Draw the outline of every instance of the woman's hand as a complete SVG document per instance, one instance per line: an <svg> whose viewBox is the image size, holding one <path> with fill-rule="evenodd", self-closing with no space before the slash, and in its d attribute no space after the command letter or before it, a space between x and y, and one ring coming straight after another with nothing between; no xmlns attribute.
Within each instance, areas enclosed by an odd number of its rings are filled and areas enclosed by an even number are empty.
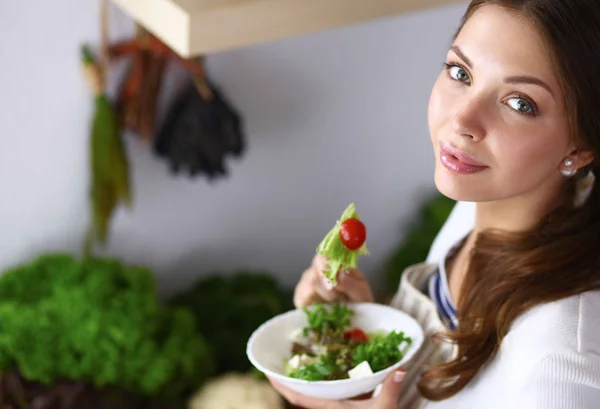
<svg viewBox="0 0 600 409"><path fill-rule="evenodd" d="M372 291L364 276L359 270L353 269L343 272L338 272L337 277L337 284L334 288L324 275L323 271L328 269L327 262L324 256L317 254L313 259L311 267L305 271L295 289L294 298L294 303L297 308L303 307L315 303L331 303L336 301L349 302L373 302L373 296Z"/></svg>
<svg viewBox="0 0 600 409"><path fill-rule="evenodd" d="M285 387L273 379L269 378L269 380L273 386L291 405L308 409L397 409L398 399L402 384L406 376L405 372L401 370L397 370L390 373L383 382L382 388L380 392L377 396L370 399L362 400L331 400L321 399L305 396Z"/></svg>

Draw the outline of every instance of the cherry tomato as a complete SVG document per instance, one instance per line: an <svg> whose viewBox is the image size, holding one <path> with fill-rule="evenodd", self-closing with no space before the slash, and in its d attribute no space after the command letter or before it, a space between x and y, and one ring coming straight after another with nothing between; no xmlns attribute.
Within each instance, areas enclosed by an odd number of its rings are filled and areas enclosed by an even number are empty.
<svg viewBox="0 0 600 409"><path fill-rule="evenodd" d="M368 338L365 332L360 329L357 328L344 332L344 338L347 339L352 339L362 343L364 343L368 342Z"/></svg>
<svg viewBox="0 0 600 409"><path fill-rule="evenodd" d="M366 239L366 228L364 224L359 220L355 218L349 218L344 221L341 225L339 234L343 244L347 248L351 250L355 250L360 248L364 243Z"/></svg>

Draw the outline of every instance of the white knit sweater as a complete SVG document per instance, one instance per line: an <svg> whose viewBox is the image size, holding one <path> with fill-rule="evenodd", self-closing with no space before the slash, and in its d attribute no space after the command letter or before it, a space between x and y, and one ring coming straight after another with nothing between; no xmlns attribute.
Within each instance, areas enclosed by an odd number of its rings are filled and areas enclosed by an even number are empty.
<svg viewBox="0 0 600 409"><path fill-rule="evenodd" d="M519 317L513 324L494 359L480 371L468 386L452 398L439 402L428 402L419 396L415 384L423 364L450 360L455 352L450 345L437 347L428 340L408 366L409 373L398 409L600 409L600 292L593 291L536 307ZM427 334L431 335L443 328L434 304L422 291L439 258L472 228L472 204L459 204L436 240L427 263L409 268L404 274L398 291L391 304L409 313L419 321Z"/></svg>

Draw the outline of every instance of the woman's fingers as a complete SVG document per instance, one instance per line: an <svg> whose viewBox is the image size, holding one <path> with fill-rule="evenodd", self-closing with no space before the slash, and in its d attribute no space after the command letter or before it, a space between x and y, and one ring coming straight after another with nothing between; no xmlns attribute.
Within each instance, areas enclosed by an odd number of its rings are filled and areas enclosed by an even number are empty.
<svg viewBox="0 0 600 409"><path fill-rule="evenodd" d="M315 303L330 303L339 300L345 300L331 285L322 273L327 267L322 256L318 255L313 258L311 267L303 273L297 286L294 295L294 305L298 308Z"/></svg>
<svg viewBox="0 0 600 409"><path fill-rule="evenodd" d="M296 308L300 308L311 304L315 302L316 293L313 290L310 284L310 269L304 272L295 288L293 301Z"/></svg>
<svg viewBox="0 0 600 409"><path fill-rule="evenodd" d="M314 290L320 298L324 300L329 303L335 301L340 300L341 293L332 284L324 275L321 270L314 270L312 276L312 285Z"/></svg>
<svg viewBox="0 0 600 409"><path fill-rule="evenodd" d="M406 377L406 372L401 369L392 372L384 379L380 393L375 397L363 400L331 400L315 398L303 395L284 386L268 376L268 378L273 388L281 394L291 405L311 409L397 409L399 395L402 389L402 385Z"/></svg>
<svg viewBox="0 0 600 409"><path fill-rule="evenodd" d="M321 294L326 294L324 290L320 289L314 277L316 275L312 268L305 271L296 287L294 294L294 305L299 308L316 303L323 303L330 302L331 298L329 297L322 297Z"/></svg>
<svg viewBox="0 0 600 409"><path fill-rule="evenodd" d="M352 269L347 272L338 272L335 287L323 273L329 269L326 258L321 255L316 255L313 259L311 267L303 273L294 293L294 305L298 308L317 303L332 303L337 301L346 302L373 302L373 296L372 291L367 281L362 273L356 269Z"/></svg>
<svg viewBox="0 0 600 409"><path fill-rule="evenodd" d="M397 409L398 400L402 387L404 381L406 377L406 372L400 368L399 370L393 371L387 376L383 382L381 390L377 397L373 398L369 409Z"/></svg>
<svg viewBox="0 0 600 409"><path fill-rule="evenodd" d="M338 274L338 284L336 288L337 291L344 294L349 301L354 302L372 302L374 299L371 288L363 274L358 269L351 269L346 272L342 272Z"/></svg>

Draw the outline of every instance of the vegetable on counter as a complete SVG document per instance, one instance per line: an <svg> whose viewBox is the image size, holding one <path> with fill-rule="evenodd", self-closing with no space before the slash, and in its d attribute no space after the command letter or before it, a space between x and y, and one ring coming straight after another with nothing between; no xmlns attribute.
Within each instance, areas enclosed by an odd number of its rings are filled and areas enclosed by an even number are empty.
<svg viewBox="0 0 600 409"><path fill-rule="evenodd" d="M247 374L243 374L229 373L210 380L189 400L188 409L285 409L285 404L283 399L267 381L263 380L258 380Z"/></svg>
<svg viewBox="0 0 600 409"><path fill-rule="evenodd" d="M211 352L205 339L195 328L192 315L186 310L161 306L156 296L154 277L150 270L140 267L127 267L115 260L103 259L90 259L76 260L69 255L52 254L41 256L32 262L6 271L0 278L0 368L5 374L17 371L26 382L35 382L49 389L49 396L69 396L75 400L73 406L58 404L50 408L88 407L76 399L87 399L92 391L115 389L143 397L165 398L173 402L196 390L212 373ZM15 388L10 391L2 391L6 402L28 400L24 388ZM55 389L63 381L69 381L63 393ZM80 391L91 391L82 397ZM38 387L29 392L42 390ZM113 407L123 407L115 403Z"/></svg>
<svg viewBox="0 0 600 409"><path fill-rule="evenodd" d="M226 373L232 371L243 372L254 369L246 356L246 343L253 331L260 325L276 315L292 309L293 290L284 289L273 276L265 271L237 270L231 274L215 273L200 279L186 291L172 298L169 304L190 310L194 315L197 329L205 336L212 348L217 374Z"/></svg>
<svg viewBox="0 0 600 409"><path fill-rule="evenodd" d="M77 380L61 379L48 384L27 380L16 369L3 373L0 379L0 390L2 394L0 398L4 409L185 409L185 402L175 403L170 399L161 400L154 397L141 396L131 392L115 387L108 387L98 388L88 383Z"/></svg>
<svg viewBox="0 0 600 409"><path fill-rule="evenodd" d="M357 267L357 263L359 255L368 255L369 253L366 247L366 229L355 209L354 203L351 203L345 210L340 218L318 246L316 252L326 257L330 270L324 271L325 276L335 285L337 282L337 275L338 271Z"/></svg>
<svg viewBox="0 0 600 409"><path fill-rule="evenodd" d="M347 379L367 376L393 365L401 360L412 343L412 339L401 332L392 331L388 333L380 332L368 334L360 328L352 327L351 320L355 312L342 304L327 306L320 304L315 304L309 308L304 308L309 326L298 330L291 334L292 342L292 356L285 364L285 375L294 378L312 381Z"/></svg>

